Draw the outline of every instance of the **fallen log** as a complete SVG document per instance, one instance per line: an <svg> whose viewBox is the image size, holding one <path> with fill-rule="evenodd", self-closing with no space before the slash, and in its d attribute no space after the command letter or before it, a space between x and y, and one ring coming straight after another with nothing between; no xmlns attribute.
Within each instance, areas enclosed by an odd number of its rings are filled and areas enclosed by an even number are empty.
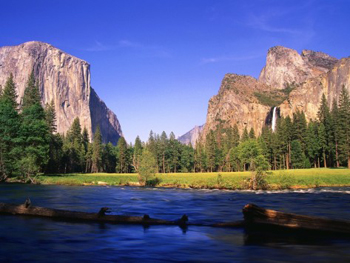
<svg viewBox="0 0 350 263"><path fill-rule="evenodd" d="M12 204L0 203L0 214L23 215L28 216L43 217L62 220L77 221L84 221L106 223L138 224L147 225L172 225L185 226L188 219L185 215L180 219L175 221L171 221L151 218L149 215L139 216L111 215L104 214L110 212L107 207L102 207L97 213L81 212L47 208L28 205L27 201L26 203L20 205Z"/></svg>
<svg viewBox="0 0 350 263"><path fill-rule="evenodd" d="M328 219L324 218L280 212L275 210L265 209L257 206L253 204L246 204L243 209L244 220L247 228L253 227L262 229L268 227L277 227L280 229L293 230L309 231L321 233L335 233L339 234L350 235L350 221L345 221Z"/></svg>

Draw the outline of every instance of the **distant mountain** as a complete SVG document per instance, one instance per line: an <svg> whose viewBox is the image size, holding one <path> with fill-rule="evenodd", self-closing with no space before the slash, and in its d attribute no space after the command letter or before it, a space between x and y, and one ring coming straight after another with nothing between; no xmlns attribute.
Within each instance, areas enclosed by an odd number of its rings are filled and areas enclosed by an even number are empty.
<svg viewBox="0 0 350 263"><path fill-rule="evenodd" d="M187 145L191 143L192 146L195 146L196 142L199 137L199 136L203 129L204 125L200 126L196 126L191 130L185 134L179 137L178 138L177 140L181 142L183 144L187 144Z"/></svg>
<svg viewBox="0 0 350 263"><path fill-rule="evenodd" d="M241 134L246 127L248 131L253 127L256 135L260 134L263 126L271 124L271 113L274 107L278 107L278 116L291 116L298 111L303 111L308 121L312 119L317 119L317 114L323 93L326 95L330 108L334 98L338 100L341 89L343 85L350 91L350 57L339 60L324 53L307 50L303 50L300 54L295 50L279 46L269 48L266 60L266 64L262 71L258 79L248 76L233 74L226 74L223 79L218 93L209 100L206 122L202 131L202 138L205 139L206 134L211 130L215 130L218 124L228 127L236 124ZM190 132L184 135L187 141L194 141L190 137L192 133Z"/></svg>
<svg viewBox="0 0 350 263"><path fill-rule="evenodd" d="M63 134L67 131L76 117L79 117L82 128L86 127L92 139L92 137L98 124L101 129L102 136L105 143L110 142L116 144L119 138L123 136L120 124L116 116L97 95L90 85L90 65L85 61L68 54L46 43L36 41L32 41L16 46L8 46L0 48L0 85L4 85L8 77L12 73L17 86L18 102L21 102L28 77L33 69L35 76L39 83L39 87L43 105L49 103L53 100L57 117L57 131Z"/></svg>

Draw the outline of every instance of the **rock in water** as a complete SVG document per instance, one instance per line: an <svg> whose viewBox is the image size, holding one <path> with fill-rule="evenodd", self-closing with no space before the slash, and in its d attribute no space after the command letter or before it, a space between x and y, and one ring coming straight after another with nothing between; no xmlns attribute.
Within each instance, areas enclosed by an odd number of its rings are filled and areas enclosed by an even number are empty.
<svg viewBox="0 0 350 263"><path fill-rule="evenodd" d="M32 70L39 82L39 87L43 105L49 103L53 100L57 117L57 131L63 134L69 129L74 119L79 117L82 128L86 127L91 138L97 126L100 125L103 141L106 143L110 141L115 145L119 138L123 136L120 124L116 116L97 95L90 85L90 65L85 61L68 54L46 43L36 41L32 41L16 46L8 46L0 48L0 85L4 85L11 72L17 87L18 101L20 103L23 96L28 77Z"/></svg>

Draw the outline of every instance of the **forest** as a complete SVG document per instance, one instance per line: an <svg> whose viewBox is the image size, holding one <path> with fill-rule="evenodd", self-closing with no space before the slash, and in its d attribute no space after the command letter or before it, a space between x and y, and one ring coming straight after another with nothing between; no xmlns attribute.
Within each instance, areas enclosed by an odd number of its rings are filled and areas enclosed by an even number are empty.
<svg viewBox="0 0 350 263"><path fill-rule="evenodd" d="M157 134L151 131L147 142L142 142L138 136L134 143L127 143L122 136L117 145L103 144L100 130L98 126L91 141L87 130L81 127L79 119L75 119L65 135L56 133L56 116L53 103L42 106L38 85L33 73L28 78L26 88L20 104L17 103L16 85L11 74L4 87L0 87L0 182L12 176L22 176L24 180L32 181L36 174L41 173L51 174L60 173L132 173L137 172L148 163L159 173L198 172L223 172L255 170L257 166L262 167L267 170L350 166L350 101L348 92L343 85L338 101L334 100L330 107L325 95L323 95L318 112L318 119L307 122L303 112L295 112L292 117L278 117L275 132L268 125L264 127L260 135L256 136L256 131L246 129L240 134L236 124L232 128L222 121L204 137L200 137L195 146L181 144L172 132L168 135L164 132Z"/></svg>

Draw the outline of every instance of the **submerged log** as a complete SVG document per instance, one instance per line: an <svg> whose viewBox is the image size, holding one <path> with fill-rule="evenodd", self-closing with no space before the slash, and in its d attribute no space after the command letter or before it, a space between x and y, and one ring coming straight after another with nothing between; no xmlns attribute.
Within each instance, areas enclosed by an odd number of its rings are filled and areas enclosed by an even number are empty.
<svg viewBox="0 0 350 263"><path fill-rule="evenodd" d="M97 213L81 212L47 208L34 206L28 206L24 204L19 205L13 204L0 203L0 214L22 215L29 216L52 218L54 219L76 221L85 221L107 223L139 224L146 225L177 225L182 226L187 223L181 219L176 221L171 221L159 219L154 219L147 215L141 216L108 215L104 214L109 212L109 209L106 207L102 207Z"/></svg>
<svg viewBox="0 0 350 263"><path fill-rule="evenodd" d="M341 234L350 235L350 221L342 221L310 216L293 214L291 213L286 213L268 209L261 208L253 204L246 204L243 209L243 213L246 226L249 227L249 226L258 228L262 229L265 227L278 227L281 229L296 230L318 232L336 233Z"/></svg>

